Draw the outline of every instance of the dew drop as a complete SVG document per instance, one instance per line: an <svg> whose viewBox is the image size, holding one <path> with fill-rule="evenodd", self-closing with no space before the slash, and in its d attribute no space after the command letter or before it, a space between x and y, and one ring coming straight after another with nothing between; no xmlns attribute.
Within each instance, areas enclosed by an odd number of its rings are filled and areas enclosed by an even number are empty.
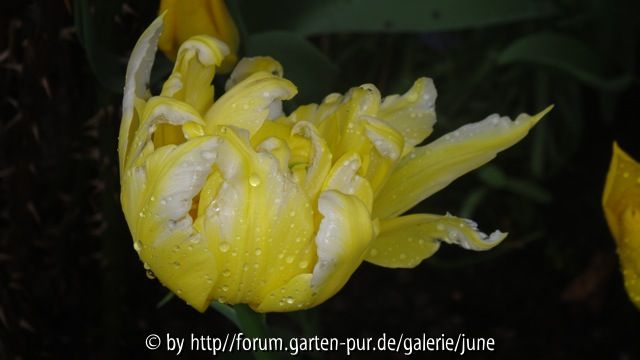
<svg viewBox="0 0 640 360"><path fill-rule="evenodd" d="M291 211L289 214L290 217L294 217L296 214L296 212L295 211Z"/></svg>
<svg viewBox="0 0 640 360"><path fill-rule="evenodd" d="M181 265L180 262L176 261L174 261L173 264L176 269L180 268Z"/></svg>
<svg viewBox="0 0 640 360"><path fill-rule="evenodd" d="M262 250L260 248L256 248L254 253L255 253L256 256L260 256L262 254Z"/></svg>
<svg viewBox="0 0 640 360"><path fill-rule="evenodd" d="M141 244L140 240L136 240L133 245L134 249L136 252L140 252L142 248L142 244Z"/></svg>
<svg viewBox="0 0 640 360"><path fill-rule="evenodd" d="M261 184L261 180L259 176L257 174L253 173L249 178L249 183L252 187L256 187L260 185Z"/></svg>
<svg viewBox="0 0 640 360"><path fill-rule="evenodd" d="M154 273L150 270L149 269L146 271L146 275L148 279L155 279L155 277Z"/></svg>
<svg viewBox="0 0 640 360"><path fill-rule="evenodd" d="M284 298L284 301L289 304L293 304L295 300L294 301L293 297L288 296Z"/></svg>
<svg viewBox="0 0 640 360"><path fill-rule="evenodd" d="M376 249L371 249L370 254L372 256L377 256L378 254L378 250Z"/></svg>
<svg viewBox="0 0 640 360"><path fill-rule="evenodd" d="M298 264L301 269L303 269L307 267L308 266L308 262L306 261L302 261Z"/></svg>
<svg viewBox="0 0 640 360"><path fill-rule="evenodd" d="M225 277L229 277L231 275L231 271L229 269L225 269L224 271L223 269L222 276Z"/></svg>
<svg viewBox="0 0 640 360"><path fill-rule="evenodd" d="M225 285L223 285L220 289L222 290L220 291L227 292L229 289L229 287Z"/></svg>
<svg viewBox="0 0 640 360"><path fill-rule="evenodd" d="M225 241L224 241L219 244L219 250L224 253L228 251L230 247L229 243Z"/></svg>
<svg viewBox="0 0 640 360"><path fill-rule="evenodd" d="M293 256L287 256L285 260L287 262L285 263L291 264L293 262L294 258Z"/></svg>

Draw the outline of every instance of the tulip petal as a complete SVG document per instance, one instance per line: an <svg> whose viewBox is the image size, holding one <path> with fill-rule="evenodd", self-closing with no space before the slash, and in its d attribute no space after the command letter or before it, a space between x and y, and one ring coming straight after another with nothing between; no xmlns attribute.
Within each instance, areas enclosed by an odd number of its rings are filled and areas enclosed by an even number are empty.
<svg viewBox="0 0 640 360"><path fill-rule="evenodd" d="M227 91L253 74L259 72L266 72L278 77L283 77L283 69L281 64L273 58L266 56L260 56L256 57L246 57L241 59L235 67L225 85L225 90Z"/></svg>
<svg viewBox="0 0 640 360"><path fill-rule="evenodd" d="M347 195L337 191L330 190L321 193L318 202L318 208L323 217L316 238L318 261L314 268L310 286L317 290L316 304L324 301L339 291L363 260L365 251L373 237L373 227L369 213L360 199L352 195Z"/></svg>
<svg viewBox="0 0 640 360"><path fill-rule="evenodd" d="M325 185L323 187L323 191L332 190L337 190L344 194L353 195L360 199L370 213L373 201L373 191L368 181L357 174L361 166L361 161L360 156L356 153L347 153L342 156L334 165L329 173L326 177Z"/></svg>
<svg viewBox="0 0 640 360"><path fill-rule="evenodd" d="M602 202L608 225L616 242L626 288L630 298L639 309L640 307L640 164L632 158L614 143L613 148L613 154L609 171L607 177Z"/></svg>
<svg viewBox="0 0 640 360"><path fill-rule="evenodd" d="M283 286L298 274L309 271L315 260L313 210L306 196L295 182L285 173L281 171L278 159L267 153L254 151L247 140L237 135L233 128L224 128L221 137L224 143L219 147L214 166L216 170L212 176L211 188L205 185L206 198L201 198L195 227L201 229L219 261L217 265L221 274L211 294L212 298L223 302L257 304L273 289Z"/></svg>
<svg viewBox="0 0 640 360"><path fill-rule="evenodd" d="M229 50L226 44L212 37L203 35L199 35L191 38L182 44L178 53L178 58L174 66L173 72L164 84L161 95L183 101L194 107L200 114L204 114L211 105L214 97L214 90L211 83L215 74L216 66L220 65L223 59L229 54Z"/></svg>
<svg viewBox="0 0 640 360"><path fill-rule="evenodd" d="M133 143L125 162L125 167L129 168L138 161L142 161L146 155L150 153L156 148L162 147L167 144L162 142L165 138L154 138L155 131L163 125L181 128L182 138L186 139L204 134L203 127L204 123L199 114L194 108L183 102L169 98L156 96L149 99L141 116L140 126L136 129Z"/></svg>
<svg viewBox="0 0 640 360"><path fill-rule="evenodd" d="M318 261L315 266L312 273L305 273L298 275L282 286L275 289L268 294L260 304L253 307L258 312L279 312L299 310L318 305L337 293L344 285L363 260L364 253L373 235L373 229L369 214L364 205L357 197L331 190L321 193L318 202L319 210L323 216L316 238Z"/></svg>
<svg viewBox="0 0 640 360"><path fill-rule="evenodd" d="M433 132L433 126L436 122L435 105L437 94L433 81L429 78L419 78L414 83L411 89L401 96L397 95L388 96L383 99L379 112L377 116L388 123L403 135L404 139L404 145L403 154L407 154L417 145L426 139Z"/></svg>
<svg viewBox="0 0 640 360"><path fill-rule="evenodd" d="M251 136L259 130L265 120L269 118L274 118L279 109L272 109L272 105L281 101L291 99L297 92L297 88L290 81L265 72L259 72L253 74L233 87L215 102L204 117L207 124L207 133L213 133L217 126L229 125L248 130Z"/></svg>
<svg viewBox="0 0 640 360"><path fill-rule="evenodd" d="M614 142L612 159L606 181L605 189L603 195L602 202L608 224L614 238L620 239L622 230L622 223L623 214L629 205L634 205L640 207L640 164L625 152Z"/></svg>
<svg viewBox="0 0 640 360"><path fill-rule="evenodd" d="M433 255L439 248L441 242L456 244L466 249L482 251L496 247L507 235L497 230L488 236L477 229L477 224L471 220L454 217L450 215L442 216L426 214L415 214L382 221L379 235L371 244L365 260L377 265L392 268L413 268L425 259Z"/></svg>
<svg viewBox="0 0 640 360"><path fill-rule="evenodd" d="M123 113L119 133L119 143L118 148L120 173L124 172L125 161L129 150L129 142L132 135L131 131L137 129L140 115L136 109L142 106L136 106L136 102L143 101L149 98L148 85L152 66L153 66L158 40L162 31L163 25L162 16L160 16L151 23L138 40L131 54L128 64L126 73L122 109Z"/></svg>
<svg viewBox="0 0 640 360"><path fill-rule="evenodd" d="M221 73L228 73L237 60L237 52L239 44L239 35L235 24L223 0L204 0L192 1L160 0L160 13L166 14L166 29L160 38L159 47L170 59L174 61L179 46L193 36L198 35L212 36L224 42L230 49L230 55L226 56L223 63L219 64Z"/></svg>
<svg viewBox="0 0 640 360"><path fill-rule="evenodd" d="M294 126L291 132L292 137L299 135L309 140L311 144L309 154L307 157L308 160L304 162L305 167L303 188L311 200L314 201L320 191L321 187L331 168L332 156L324 139L319 134L316 128L311 124L305 121L300 121Z"/></svg>
<svg viewBox="0 0 640 360"><path fill-rule="evenodd" d="M495 157L497 153L513 145L523 138L528 132L551 108L551 106L535 116L522 114L513 122L507 117L501 117L493 115L480 122L466 125L453 132L446 135L427 145L415 149L402 159L378 195L374 207L374 216L384 219L400 215L424 199L445 187L458 177L486 163Z"/></svg>
<svg viewBox="0 0 640 360"><path fill-rule="evenodd" d="M624 277L625 287L630 298L635 305L640 309L640 206L635 207L631 206L624 211L622 222L622 227L618 244L618 252Z"/></svg>
<svg viewBox="0 0 640 360"><path fill-rule="evenodd" d="M211 171L212 157L205 155L213 152L218 145L216 139L209 137L197 137L178 146L172 145L165 146L153 152L137 166L129 170L123 179L122 188L122 199L123 209L134 240L134 245L146 267L153 270L156 277L167 287L198 310L203 311L207 308L209 295L217 274L214 257L199 234L192 226L192 218L189 213L193 199L200 191L207 176Z"/></svg>

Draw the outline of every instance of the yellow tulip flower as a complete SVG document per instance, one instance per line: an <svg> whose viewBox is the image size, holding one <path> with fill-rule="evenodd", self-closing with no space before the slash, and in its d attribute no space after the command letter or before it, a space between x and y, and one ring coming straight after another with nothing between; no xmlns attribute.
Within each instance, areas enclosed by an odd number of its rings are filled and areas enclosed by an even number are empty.
<svg viewBox="0 0 640 360"><path fill-rule="evenodd" d="M195 36L181 45L173 72L157 96L151 95L147 84L162 23L161 17L152 23L134 47L127 71L119 145L122 206L139 256L149 270L166 286L200 312L212 301L249 304L257 312L293 311L318 305L338 292L363 261L391 268L412 268L434 253L443 241L478 251L494 247L507 235L497 230L489 236L479 231L474 222L449 215L400 215L461 175L493 159L498 152L520 141L548 110L534 116L520 115L515 121L496 115L463 127L424 146L417 146L433 131L436 91L430 78L419 78L406 94L382 97L374 85L362 85L341 94L329 94L321 103L302 106L289 115L282 113L282 102L296 95L296 86L284 78L281 65L268 57L243 58L230 76L225 93L215 101L211 84L215 69L230 52L226 44L207 36Z"/></svg>
<svg viewBox="0 0 640 360"><path fill-rule="evenodd" d="M622 150L614 142L613 147L613 153L604 191L602 202L606 218L611 232L616 242L621 264L626 289L630 298L636 306L640 309L640 164Z"/></svg>
<svg viewBox="0 0 640 360"><path fill-rule="evenodd" d="M157 45L169 59L175 60L181 44L193 36L200 35L209 35L222 41L230 48L230 54L225 57L218 70L222 73L229 73L237 61L237 53L239 45L239 34L236 26L227 8L224 0L161 0L159 11L162 15L166 10L164 21L164 30Z"/></svg>

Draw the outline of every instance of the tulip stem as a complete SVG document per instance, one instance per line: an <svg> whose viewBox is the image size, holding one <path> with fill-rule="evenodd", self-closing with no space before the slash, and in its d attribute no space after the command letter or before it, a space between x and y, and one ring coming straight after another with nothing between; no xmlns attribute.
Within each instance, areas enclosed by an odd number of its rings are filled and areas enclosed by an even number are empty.
<svg viewBox="0 0 640 360"><path fill-rule="evenodd" d="M238 304L233 307L239 324L239 328L250 338L268 338L268 332L266 322L266 315L254 312L247 304ZM258 351L254 351L253 354L256 359L261 360L273 359L274 357L272 353Z"/></svg>
<svg viewBox="0 0 640 360"><path fill-rule="evenodd" d="M249 337L254 338L266 338L267 334L266 319L264 314L254 312L250 307L244 304L239 304L234 306L240 329Z"/></svg>

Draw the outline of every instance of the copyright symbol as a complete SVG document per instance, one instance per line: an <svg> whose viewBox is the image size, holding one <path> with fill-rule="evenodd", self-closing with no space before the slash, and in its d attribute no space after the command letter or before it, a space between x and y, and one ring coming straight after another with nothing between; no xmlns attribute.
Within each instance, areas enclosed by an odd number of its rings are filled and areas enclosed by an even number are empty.
<svg viewBox="0 0 640 360"><path fill-rule="evenodd" d="M152 334L148 335L145 341L145 343L146 347L150 350L154 350L159 348L161 344L161 340L159 336L155 334Z"/></svg>

